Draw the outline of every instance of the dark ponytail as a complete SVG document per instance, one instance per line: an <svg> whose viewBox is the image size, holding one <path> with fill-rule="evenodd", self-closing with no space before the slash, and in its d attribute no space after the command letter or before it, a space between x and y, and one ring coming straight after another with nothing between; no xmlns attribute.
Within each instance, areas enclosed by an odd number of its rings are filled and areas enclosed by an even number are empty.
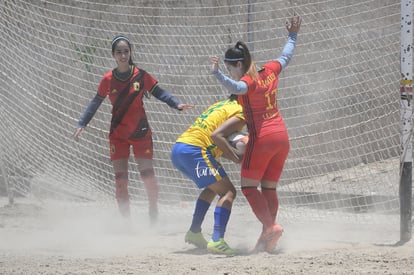
<svg viewBox="0 0 414 275"><path fill-rule="evenodd" d="M247 46L244 42L240 41L238 41L235 45L234 47L228 49L225 54L224 62L225 62L233 66L236 66L238 62L242 62L243 68L244 73L249 75L255 80L257 79L258 73L256 69L255 65L250 54L250 52Z"/></svg>
<svg viewBox="0 0 414 275"><path fill-rule="evenodd" d="M238 100L238 95L236 94L230 94L231 95L227 98L231 101L236 100Z"/></svg>

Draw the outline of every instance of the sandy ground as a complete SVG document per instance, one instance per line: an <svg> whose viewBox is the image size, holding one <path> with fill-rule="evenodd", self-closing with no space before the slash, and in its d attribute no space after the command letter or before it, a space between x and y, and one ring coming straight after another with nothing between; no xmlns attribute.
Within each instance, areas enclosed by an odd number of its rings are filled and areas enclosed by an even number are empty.
<svg viewBox="0 0 414 275"><path fill-rule="evenodd" d="M399 225L366 230L363 225L347 225L312 223L295 225L288 222L284 224L285 231L273 254L264 253L254 254L249 253L261 229L249 209L235 208L227 230L226 241L241 254L231 257L212 255L194 248L182 240L190 222L193 204L183 205L179 211L169 207L160 213L159 224L151 226L145 211L136 210L132 220L128 222L120 218L114 206L85 205L78 203L42 203L35 200L19 200L11 207L5 198L0 198L0 274L414 274L414 245L412 241L400 246L393 245L399 240ZM203 229L207 239L212 230L212 214L206 217Z"/></svg>

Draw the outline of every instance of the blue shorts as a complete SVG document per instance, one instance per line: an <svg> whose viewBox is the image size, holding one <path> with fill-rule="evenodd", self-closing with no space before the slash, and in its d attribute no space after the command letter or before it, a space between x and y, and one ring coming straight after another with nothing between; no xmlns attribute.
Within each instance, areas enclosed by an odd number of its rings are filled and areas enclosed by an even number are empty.
<svg viewBox="0 0 414 275"><path fill-rule="evenodd" d="M227 177L227 175L221 164L217 161L207 149L201 147L189 145L184 143L176 142L172 149L171 156L172 162L176 168L189 178L195 182L197 186L201 189L217 182L223 178Z"/></svg>

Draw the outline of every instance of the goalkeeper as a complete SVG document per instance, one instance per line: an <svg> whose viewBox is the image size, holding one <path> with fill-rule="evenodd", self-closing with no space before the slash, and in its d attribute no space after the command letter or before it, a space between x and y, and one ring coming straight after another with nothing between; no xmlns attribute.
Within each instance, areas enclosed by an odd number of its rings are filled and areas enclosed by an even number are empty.
<svg viewBox="0 0 414 275"><path fill-rule="evenodd" d="M153 148L152 133L148 122L143 103L143 95L152 95L175 109L180 110L191 109L192 105L184 104L164 90L158 86L157 80L148 73L136 66L132 60L131 53L131 44L128 38L121 36L117 36L112 41L112 55L117 64L116 68L104 75L99 85L97 93L87 107L79 121L73 137L77 142L81 133L90 121L105 98L108 96L112 105L112 118L109 136L110 156L113 165L115 176L116 197L119 209L123 216L130 217L130 204L128 188L128 164L130 153L130 147L132 147L135 159L148 196L149 206L149 213L151 222L155 222L158 215L158 186L153 167Z"/></svg>
<svg viewBox="0 0 414 275"><path fill-rule="evenodd" d="M221 156L225 157L237 163L241 162L241 154L227 142L226 137L235 131L239 131L243 128L245 124L241 106L238 104L236 96L231 95L229 99L215 103L208 107L196 120L176 141L172 149L171 157L173 165L195 183L202 190L196 202L191 225L185 236L185 241L199 248L207 248L208 252L219 254L232 255L236 252L225 242L224 237L227 224L229 220L233 201L236 195L236 190L217 158ZM201 226L207 212L212 202L217 195L219 196L214 212L214 229L210 242L206 240L201 232Z"/></svg>

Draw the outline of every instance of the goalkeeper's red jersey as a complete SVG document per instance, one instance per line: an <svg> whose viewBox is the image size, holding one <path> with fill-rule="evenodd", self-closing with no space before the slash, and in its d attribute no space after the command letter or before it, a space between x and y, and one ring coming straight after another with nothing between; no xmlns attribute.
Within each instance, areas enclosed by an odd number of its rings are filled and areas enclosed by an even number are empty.
<svg viewBox="0 0 414 275"><path fill-rule="evenodd" d="M144 72L141 83L143 85L139 94L133 101L128 108L119 125L115 128L113 133L109 137L114 138L126 139L132 135L138 124L143 118L147 118L143 104L143 97L146 91L147 92L151 93L157 84L157 80L148 73ZM98 87L98 94L103 97L109 96L110 101L113 107L121 92L129 86L131 80L137 76L140 70L134 65L130 76L127 80L123 81L116 78L112 71L107 72L103 77ZM127 96L135 92L136 88L136 83L133 83L129 88Z"/></svg>
<svg viewBox="0 0 414 275"><path fill-rule="evenodd" d="M243 108L243 112L248 126L249 134L253 137L258 137L267 135L272 133L286 131L286 128L278 108L277 99L278 89L277 91L278 77L282 69L280 63L276 61L272 61L265 64L259 71L259 75L257 81L252 80L251 76L245 75L240 80L246 82L248 89L247 93L243 95L239 95L238 99Z"/></svg>

